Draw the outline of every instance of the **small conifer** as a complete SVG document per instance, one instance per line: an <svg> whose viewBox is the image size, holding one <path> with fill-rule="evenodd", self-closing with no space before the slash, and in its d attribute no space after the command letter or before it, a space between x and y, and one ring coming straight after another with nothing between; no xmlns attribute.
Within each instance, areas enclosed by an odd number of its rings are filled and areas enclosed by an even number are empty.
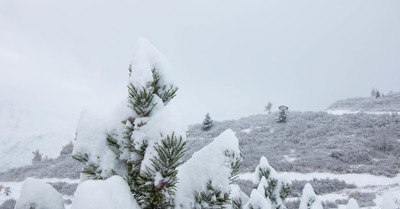
<svg viewBox="0 0 400 209"><path fill-rule="evenodd" d="M210 116L209 113L207 113L203 122L202 130L203 129L205 131L207 131L211 129L213 125L213 121Z"/></svg>

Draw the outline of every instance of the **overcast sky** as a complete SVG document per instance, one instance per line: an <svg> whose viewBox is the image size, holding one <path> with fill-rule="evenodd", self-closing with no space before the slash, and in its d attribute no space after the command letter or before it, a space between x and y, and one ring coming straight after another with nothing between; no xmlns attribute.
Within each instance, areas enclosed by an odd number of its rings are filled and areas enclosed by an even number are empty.
<svg viewBox="0 0 400 209"><path fill-rule="evenodd" d="M60 1L48 0L1 0L0 5L0 102L23 105L41 118L74 129L80 113L84 107L106 112L110 111L125 98L129 64L136 39L145 36L166 56L174 68L172 75L179 89L176 101L188 123L201 122L208 111L214 120L234 119L263 112L263 108L269 101L273 103L273 110L284 103L290 110L313 111L325 110L334 101L347 98L368 96L373 86L385 93L390 90L400 91L400 1L373 0L297 1L221 1L210 0L192 1L157 1L117 0L113 1L77 0Z"/></svg>

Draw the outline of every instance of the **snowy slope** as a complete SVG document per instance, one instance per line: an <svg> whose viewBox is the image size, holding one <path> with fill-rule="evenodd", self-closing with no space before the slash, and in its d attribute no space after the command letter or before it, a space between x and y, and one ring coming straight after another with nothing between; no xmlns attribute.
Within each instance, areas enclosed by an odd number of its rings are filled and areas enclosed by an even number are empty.
<svg viewBox="0 0 400 209"><path fill-rule="evenodd" d="M351 98L337 101L328 107L327 111L334 114L347 113L355 113L360 112L380 114L387 113L397 112L398 114L400 111L400 92L398 92L378 98L369 97L357 98Z"/></svg>
<svg viewBox="0 0 400 209"><path fill-rule="evenodd" d="M66 129L61 128L57 122L51 121L47 121L31 113L28 109L8 103L0 103L0 172L12 167L16 167L31 164L33 156L32 152L37 149L45 156L52 158L59 156L62 147L72 140L75 133L67 130L73 130L73 126Z"/></svg>

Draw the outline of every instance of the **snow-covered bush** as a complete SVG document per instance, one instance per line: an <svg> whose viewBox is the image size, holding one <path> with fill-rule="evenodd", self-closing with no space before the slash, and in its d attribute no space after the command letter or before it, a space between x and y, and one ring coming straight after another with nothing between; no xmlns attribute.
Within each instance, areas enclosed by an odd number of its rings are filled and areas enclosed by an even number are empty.
<svg viewBox="0 0 400 209"><path fill-rule="evenodd" d="M315 193L311 185L307 183L304 188L302 194L301 200L300 202L299 209L323 209L321 202L318 197Z"/></svg>
<svg viewBox="0 0 400 209"><path fill-rule="evenodd" d="M291 187L291 183L288 179L283 176L278 174L275 169L270 166L267 159L263 156L261 157L259 165L257 166L253 175L253 179L254 189L250 198L249 203L247 207L251 208L252 207L259 207L252 204L253 201L260 202L257 200L252 200L252 196L257 199L259 198L258 192L263 198L267 199L270 204L272 209L276 209L285 208L284 203L285 205L285 200L290 194Z"/></svg>
<svg viewBox="0 0 400 209"><path fill-rule="evenodd" d="M209 144L194 154L189 160L179 167L179 171L178 175L179 181L177 185L176 200L176 206L179 208L207 208L224 207L231 204L230 194L231 190L230 184L232 184L239 170L241 159L241 155L237 138L232 130L226 130Z"/></svg>
<svg viewBox="0 0 400 209"><path fill-rule="evenodd" d="M244 207L244 209L271 209L271 203L270 199L266 198L265 197L264 195L257 190L255 189L252 190L249 200Z"/></svg>
<svg viewBox="0 0 400 209"><path fill-rule="evenodd" d="M29 209L33 208L40 209L64 209L64 201L61 195L50 185L39 180L32 178L27 178L24 182L22 188L20 196L17 200L16 204L15 209Z"/></svg>
<svg viewBox="0 0 400 209"><path fill-rule="evenodd" d="M133 209L141 209L131 194L129 186L126 184L125 180L118 176L113 176L105 180L88 180L79 184L78 188L74 195L74 200L72 204L72 209Z"/></svg>
<svg viewBox="0 0 400 209"><path fill-rule="evenodd" d="M142 38L138 40L129 70L128 97L128 105L124 104L116 110L108 120L92 118L82 115L77 132L77 140L73 154L75 159L84 163L81 180L94 179L104 180L113 175L118 175L124 178L136 200L142 208L170 208L174 206L174 196L177 180L177 167L182 163L181 158L184 152L186 128L181 121L176 117L177 113L176 109L170 102L176 96L177 88L168 79L166 72L170 67L164 56L151 44L146 40Z"/></svg>
<svg viewBox="0 0 400 209"><path fill-rule="evenodd" d="M346 209L359 209L359 206L356 200L352 198L350 198L346 207Z"/></svg>

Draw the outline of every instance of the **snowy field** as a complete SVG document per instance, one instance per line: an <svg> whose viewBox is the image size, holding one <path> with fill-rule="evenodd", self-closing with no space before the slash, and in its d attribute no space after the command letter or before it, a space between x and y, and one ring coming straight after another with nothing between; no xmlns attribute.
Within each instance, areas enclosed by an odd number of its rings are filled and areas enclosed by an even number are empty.
<svg viewBox="0 0 400 209"><path fill-rule="evenodd" d="M378 176L367 174L344 174L322 173L307 173L287 172L280 174L286 175L291 180L304 180L309 181L315 178L320 179L327 179L325 178L342 180L349 184L355 184L358 188L351 189L347 189L333 193L321 195L318 197L323 201L328 201L335 202L335 200L339 200L348 199L350 194L354 191L370 193L375 193L377 197L373 200L378 207L385 196L389 196L394 199L398 207L400 207L400 173L395 177L391 178L383 176ZM2 186L11 188L11 192L10 196L0 195L0 205L4 203L9 198L18 199L23 182L0 182ZM76 179L65 179L45 178L40 180L43 182L51 183L64 182L71 184L76 184L80 181ZM238 175L240 180L250 181L252 178L252 173L243 173ZM71 205L69 200L73 200L73 196L69 195L63 195L63 199L69 204L65 204L66 209L69 209ZM338 204L339 209L345 208L345 205ZM297 198L292 198L288 200L294 200ZM376 206L371 208L377 208Z"/></svg>
<svg viewBox="0 0 400 209"><path fill-rule="evenodd" d="M290 172L285 172L280 174L285 175L292 181L297 180L302 180L309 181L313 179L335 179L342 180L349 184L355 184L358 188L351 189L347 189L333 193L321 195L320 197L321 201L328 201L335 202L336 200L349 199L349 194L355 191L359 192L372 193L376 194L376 198L374 199L374 203L378 206L380 205L384 197L388 196L393 198L397 204L397 207L400 207L400 173L395 177L391 178L384 176L377 176L369 174L344 174L322 173L304 173ZM251 181L252 177L252 173L243 173L239 175L239 179L247 181ZM345 205L338 204L339 208L345 208Z"/></svg>

